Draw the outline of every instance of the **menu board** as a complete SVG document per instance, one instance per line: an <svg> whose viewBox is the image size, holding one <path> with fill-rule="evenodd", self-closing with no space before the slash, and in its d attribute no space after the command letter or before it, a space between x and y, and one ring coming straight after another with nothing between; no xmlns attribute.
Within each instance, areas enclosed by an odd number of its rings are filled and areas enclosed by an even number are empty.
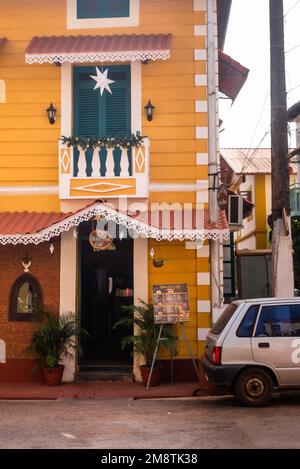
<svg viewBox="0 0 300 469"><path fill-rule="evenodd" d="M189 321L188 285L186 284L164 284L162 285L153 285L153 296L154 318L155 324L174 324Z"/></svg>

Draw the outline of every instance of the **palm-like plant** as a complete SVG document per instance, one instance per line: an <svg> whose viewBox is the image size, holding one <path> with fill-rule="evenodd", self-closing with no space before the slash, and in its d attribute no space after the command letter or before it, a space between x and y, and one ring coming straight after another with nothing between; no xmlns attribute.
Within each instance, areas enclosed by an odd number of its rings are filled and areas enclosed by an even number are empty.
<svg viewBox="0 0 300 469"><path fill-rule="evenodd" d="M138 331L123 338L121 344L123 349L128 347L133 349L137 354L143 356L145 361L146 366L150 367L151 365L158 339L160 325L154 323L154 313L153 306L144 302L143 300L139 299L141 306L133 305L122 307L127 313L127 315L114 324L114 328L119 327L125 327L129 330L133 330L134 326L138 326ZM171 325L164 325L162 338L159 346L171 352L172 356L176 356L178 352L177 349L177 337L175 332Z"/></svg>
<svg viewBox="0 0 300 469"><path fill-rule="evenodd" d="M73 357L73 352L77 349L76 338L81 335L89 335L86 331L79 326L78 321L73 312L58 315L48 312L42 312L42 321L37 329L33 334L30 347L28 347L27 351L36 355L39 365L51 368L57 368L62 357Z"/></svg>

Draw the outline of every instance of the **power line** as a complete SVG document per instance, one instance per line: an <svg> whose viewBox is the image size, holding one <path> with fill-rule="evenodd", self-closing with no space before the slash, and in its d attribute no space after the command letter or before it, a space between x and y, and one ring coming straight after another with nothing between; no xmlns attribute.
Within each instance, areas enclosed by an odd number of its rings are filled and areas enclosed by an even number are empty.
<svg viewBox="0 0 300 469"><path fill-rule="evenodd" d="M285 55L286 54L294 50L299 47L300 47L300 43L297 44L291 48L285 51Z"/></svg>
<svg viewBox="0 0 300 469"><path fill-rule="evenodd" d="M284 18L296 7L300 0L297 0L289 10L284 14Z"/></svg>
<svg viewBox="0 0 300 469"><path fill-rule="evenodd" d="M246 168L244 167L248 167L247 162L249 153L250 153L252 145L253 142L258 128L260 124L263 114L266 104L269 93L269 88L266 93L261 111L259 115L258 120L253 133L251 141L244 159L242 167L240 171L241 172ZM252 156L251 154L250 158L249 165L252 160L254 156L252 152ZM232 183L233 184L237 181L239 176L236 176L236 177Z"/></svg>

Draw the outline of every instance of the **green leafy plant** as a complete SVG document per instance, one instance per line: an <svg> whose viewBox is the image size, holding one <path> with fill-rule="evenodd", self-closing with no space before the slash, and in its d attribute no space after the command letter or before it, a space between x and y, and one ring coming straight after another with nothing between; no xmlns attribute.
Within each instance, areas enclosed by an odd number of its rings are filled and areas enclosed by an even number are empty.
<svg viewBox="0 0 300 469"><path fill-rule="evenodd" d="M99 148L103 147L108 148L114 148L118 147L122 148L139 147L143 144L144 140L146 137L140 134L140 132L136 132L136 133L129 136L123 135L119 135L114 137L106 136L99 136L83 137L78 135L66 136L61 136L61 142L69 147L81 147L84 151L88 148Z"/></svg>
<svg viewBox="0 0 300 469"><path fill-rule="evenodd" d="M122 307L127 313L127 315L120 319L113 327L116 328L121 326L133 331L134 326L138 326L138 331L127 336L122 339L121 346L123 349L127 347L133 349L139 355L144 357L145 363L146 366L150 367L152 362L153 357L157 343L159 333L160 325L154 323L154 313L153 306L144 302L144 301L139 298L140 306L134 305ZM178 355L177 344L178 338L172 326L170 325L164 325L162 339L159 344L161 348L168 350L174 356Z"/></svg>
<svg viewBox="0 0 300 469"><path fill-rule="evenodd" d="M27 348L27 352L35 354L38 360L38 366L52 368L59 367L60 361L63 357L74 357L73 353L78 347L76 343L76 337L83 336L88 336L87 332L79 326L78 321L74 314L72 312L59 315L48 312L40 313L42 320L37 329L33 334L31 341L31 345Z"/></svg>

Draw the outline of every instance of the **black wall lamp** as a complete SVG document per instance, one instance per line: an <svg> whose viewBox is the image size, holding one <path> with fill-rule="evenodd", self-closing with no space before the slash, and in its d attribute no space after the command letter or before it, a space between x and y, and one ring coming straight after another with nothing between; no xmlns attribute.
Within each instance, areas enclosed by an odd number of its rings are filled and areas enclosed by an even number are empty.
<svg viewBox="0 0 300 469"><path fill-rule="evenodd" d="M156 106L153 106L150 100L149 100L147 104L144 108L146 112L146 116L148 121L152 121L153 119L153 115L155 107Z"/></svg>
<svg viewBox="0 0 300 469"><path fill-rule="evenodd" d="M50 106L47 110L48 119L50 124L54 124L56 120L56 111L57 111L54 107L52 101L50 105Z"/></svg>

